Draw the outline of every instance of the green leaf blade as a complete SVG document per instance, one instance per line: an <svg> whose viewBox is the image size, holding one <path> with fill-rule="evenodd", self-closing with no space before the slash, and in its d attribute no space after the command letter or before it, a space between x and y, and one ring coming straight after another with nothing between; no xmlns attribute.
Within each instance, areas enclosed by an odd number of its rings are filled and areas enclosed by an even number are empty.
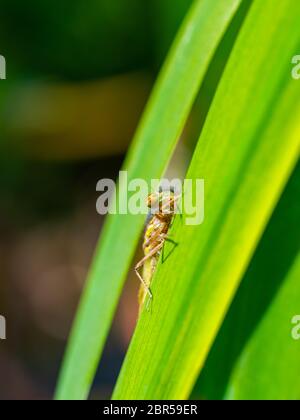
<svg viewBox="0 0 300 420"><path fill-rule="evenodd" d="M299 372L297 361L298 356L297 343L291 340L291 318L299 312L299 283L288 279L299 250L300 227L298 222L300 210L300 203L294 199L300 195L300 166L298 165L291 178L282 196L237 293L211 351L192 395L193 398L216 399L232 398L239 399L293 399L300 395ZM289 290L292 297L287 299L285 290Z"/></svg>
<svg viewBox="0 0 300 420"><path fill-rule="evenodd" d="M298 254L290 268L281 289L275 298L266 315L243 351L231 376L225 398L239 400L300 400L300 391L299 346L299 341L292 339L293 317L300 315L299 307L300 295L299 288L300 266L300 254Z"/></svg>
<svg viewBox="0 0 300 420"><path fill-rule="evenodd" d="M151 98L123 168L128 171L129 179L142 178L148 181L153 178L161 178L184 125L202 80L216 48L242 0L230 0L225 3L221 0L198 0L194 5L176 41ZM144 217L129 215L109 216L103 230L101 242L97 249L76 318L63 365L56 393L56 399L83 399L87 397L112 320L128 269L144 223ZM127 201L123 195L121 202Z"/></svg>
<svg viewBox="0 0 300 420"><path fill-rule="evenodd" d="M135 333L114 393L115 399L175 399L188 398L198 374L204 363L210 348L265 227L296 162L299 150L300 112L299 98L300 88L290 76L290 58L299 45L300 39L299 27L300 5L291 0L280 4L275 10L273 0L259 1L254 2L244 24L221 81L187 176L192 179L203 178L206 183L206 217L203 226L184 226L184 220L176 219L171 234L178 245L164 264L160 264L154 278L152 290L154 296L151 315L143 313ZM282 31L282 24L290 29L286 32ZM171 245L166 245L167 253ZM249 61L252 67L248 72Z"/></svg>

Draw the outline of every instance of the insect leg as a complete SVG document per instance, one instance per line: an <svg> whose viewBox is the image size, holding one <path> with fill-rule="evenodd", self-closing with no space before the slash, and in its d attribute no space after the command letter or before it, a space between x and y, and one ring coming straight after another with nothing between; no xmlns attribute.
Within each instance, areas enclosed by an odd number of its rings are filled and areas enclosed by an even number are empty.
<svg viewBox="0 0 300 420"><path fill-rule="evenodd" d="M138 271L138 268L135 268L135 270L136 274L143 285L143 286L148 294L150 299L154 298L153 297L149 287L148 287L143 278Z"/></svg>
<svg viewBox="0 0 300 420"><path fill-rule="evenodd" d="M163 246L163 242L161 242L146 255L143 259L139 261L135 267L135 269L141 268L144 264L144 262L148 260L150 258L154 256L162 247Z"/></svg>
<svg viewBox="0 0 300 420"><path fill-rule="evenodd" d="M168 210L170 209L170 205L172 204L176 205L175 206L176 209L178 199L182 196L181 195L180 193L179 195L172 197L169 198L169 200L165 200L167 201L163 204L162 205L161 211L162 213L166 210Z"/></svg>
<svg viewBox="0 0 300 420"><path fill-rule="evenodd" d="M146 255L143 259L139 261L135 267L135 271L138 277L145 288L151 300L153 297L149 287L148 286L143 278L140 274L138 270L142 267L147 260L157 254L158 251L162 248L163 244L163 242L158 245Z"/></svg>
<svg viewBox="0 0 300 420"><path fill-rule="evenodd" d="M169 252L168 253L167 257L165 259L165 251L164 253L165 248L163 248L162 257L162 262L165 262L167 259L178 245L178 243L173 239L172 238L168 233L162 233L159 235L159 239L164 243L165 241L170 242L173 246Z"/></svg>

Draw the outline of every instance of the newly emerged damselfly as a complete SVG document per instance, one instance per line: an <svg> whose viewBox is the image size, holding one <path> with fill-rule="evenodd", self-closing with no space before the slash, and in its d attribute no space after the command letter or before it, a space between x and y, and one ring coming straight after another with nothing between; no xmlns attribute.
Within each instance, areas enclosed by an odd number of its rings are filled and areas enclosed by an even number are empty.
<svg viewBox="0 0 300 420"><path fill-rule="evenodd" d="M147 198L147 205L151 210L149 214L149 220L145 230L143 246L144 253L144 257L139 261L135 267L135 271L141 282L139 293L139 299L140 311L148 295L147 309L153 297L150 289L152 277L157 265L158 260L165 241L168 237L167 234L175 212L177 199L180 198L172 191L168 190L150 194ZM142 274L138 271L143 268Z"/></svg>

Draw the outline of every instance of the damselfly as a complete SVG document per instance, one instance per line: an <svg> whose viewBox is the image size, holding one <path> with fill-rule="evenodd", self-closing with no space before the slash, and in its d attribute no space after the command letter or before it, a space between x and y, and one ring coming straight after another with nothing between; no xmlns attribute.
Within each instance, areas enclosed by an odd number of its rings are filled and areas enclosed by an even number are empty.
<svg viewBox="0 0 300 420"><path fill-rule="evenodd" d="M168 237L167 234L175 212L176 204L178 198L173 191L162 191L150 194L147 198L147 205L151 211L149 215L149 220L145 230L143 246L144 253L144 257L139 261L135 267L135 271L141 282L141 285L139 293L139 304L141 309L148 294L148 299L147 308L153 296L150 289L152 277L157 265L158 260L165 241ZM138 271L143 268L142 274Z"/></svg>

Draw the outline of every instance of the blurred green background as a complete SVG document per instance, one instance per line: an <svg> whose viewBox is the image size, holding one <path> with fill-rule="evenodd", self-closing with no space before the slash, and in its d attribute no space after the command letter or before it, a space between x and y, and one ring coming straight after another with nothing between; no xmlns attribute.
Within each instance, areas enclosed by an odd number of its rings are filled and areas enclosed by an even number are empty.
<svg viewBox="0 0 300 420"><path fill-rule="evenodd" d="M52 398L59 367L74 314L92 255L103 221L95 210L97 180L104 177L116 178L124 156L158 71L181 21L192 0L92 0L88 3L81 0L27 0L0 0L0 52L7 60L7 80L0 80L0 186L1 190L0 211L0 262L1 270L0 293L0 313L7 318L7 340L0 343L0 399L27 399ZM136 298L138 283L133 275L129 280L122 297L114 324L94 386L92 397L109 398L136 321L137 307ZM189 152L183 148L179 152L174 171L179 172ZM206 84L207 98L211 97L209 80Z"/></svg>

